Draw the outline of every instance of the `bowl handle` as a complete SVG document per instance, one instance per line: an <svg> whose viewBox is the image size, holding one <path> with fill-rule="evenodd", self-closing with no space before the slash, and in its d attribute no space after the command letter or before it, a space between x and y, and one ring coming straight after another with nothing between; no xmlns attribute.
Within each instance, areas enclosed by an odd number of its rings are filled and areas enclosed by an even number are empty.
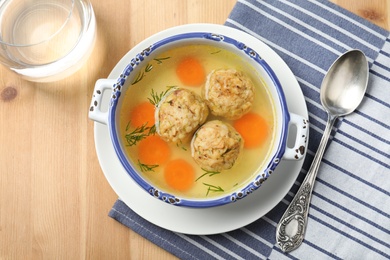
<svg viewBox="0 0 390 260"><path fill-rule="evenodd" d="M97 80L95 85L91 102L88 117L89 115L89 118L97 122L107 125L108 121L108 111L102 111L101 108L103 96L103 93L107 90L113 90L113 87L116 82L116 80L110 79L100 79L98 80Z"/></svg>
<svg viewBox="0 0 390 260"><path fill-rule="evenodd" d="M286 149L284 155L283 154L283 159L292 160L297 160L302 159L305 153L308 139L309 128L309 124L308 120L301 116L290 112L290 116L289 129L291 129L291 126L295 124L296 128L295 142L293 147L288 147L287 143L286 145Z"/></svg>

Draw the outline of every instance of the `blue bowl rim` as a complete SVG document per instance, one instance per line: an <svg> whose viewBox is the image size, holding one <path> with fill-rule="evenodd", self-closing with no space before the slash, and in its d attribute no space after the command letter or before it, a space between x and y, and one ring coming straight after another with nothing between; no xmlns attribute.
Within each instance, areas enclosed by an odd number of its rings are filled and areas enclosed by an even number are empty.
<svg viewBox="0 0 390 260"><path fill-rule="evenodd" d="M167 37L152 44L136 55L132 58L114 84L109 106L108 117L109 133L117 156L122 165L131 178L143 189L151 195L165 202L173 205L197 208L213 207L227 204L244 198L259 188L262 184L274 171L284 154L287 141L288 129L290 117L286 100L282 87L275 73L265 60L261 58L257 52L245 44L230 37L221 34L201 31L197 32L182 33ZM201 200L202 199L191 199L181 198L156 188L141 177L130 163L122 149L117 133L116 116L117 108L122 92L121 92L126 82L127 78L131 75L135 68L142 64L145 58L160 48L172 43L190 39L202 39L200 40L223 42L239 50L252 59L262 67L272 81L278 95L279 103L282 113L282 120L280 140L276 151L271 157L271 159L263 172L259 172L254 179L243 188L221 197Z"/></svg>

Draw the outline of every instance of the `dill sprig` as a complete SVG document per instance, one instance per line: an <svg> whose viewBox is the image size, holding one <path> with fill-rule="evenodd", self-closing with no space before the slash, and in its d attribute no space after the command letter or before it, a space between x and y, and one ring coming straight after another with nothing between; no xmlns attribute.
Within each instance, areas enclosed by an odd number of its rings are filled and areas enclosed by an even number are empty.
<svg viewBox="0 0 390 260"><path fill-rule="evenodd" d="M155 135L156 133L156 125L155 124L149 128L148 131L148 135Z"/></svg>
<svg viewBox="0 0 390 260"><path fill-rule="evenodd" d="M152 135L156 133L156 129L155 125L154 125L150 127L147 126L147 123L146 123L139 127L138 127L131 132L126 134L125 136L128 146L132 146L137 144L137 143L145 138L150 135ZM131 122L129 122L126 128L126 130L127 132L130 124L130 123Z"/></svg>
<svg viewBox="0 0 390 260"><path fill-rule="evenodd" d="M187 151L187 147L186 149L185 144L183 144L183 143L180 139L180 141L176 143L176 145L177 147L182 149L183 151Z"/></svg>
<svg viewBox="0 0 390 260"><path fill-rule="evenodd" d="M149 165L141 163L139 159L138 162L138 164L140 168L141 171L144 172L154 172L154 169L160 166L158 165Z"/></svg>
<svg viewBox="0 0 390 260"><path fill-rule="evenodd" d="M134 85L141 81L145 75L146 74L142 71L143 72L139 72L137 76L133 82L132 81L131 85Z"/></svg>
<svg viewBox="0 0 390 260"><path fill-rule="evenodd" d="M224 191L220 186L216 186L209 184L204 183L202 184L208 187L208 189L206 195L207 197L209 193L212 192L224 192Z"/></svg>
<svg viewBox="0 0 390 260"><path fill-rule="evenodd" d="M160 93L155 92L153 88L151 91L151 98L148 98L149 101L152 105L157 106L161 100L171 89L176 88L176 86L167 86L167 89L164 91Z"/></svg>
<svg viewBox="0 0 390 260"><path fill-rule="evenodd" d="M137 75L137 76L133 82L132 81L131 85L134 85L141 81L146 75L146 73L150 72L153 68L153 65L148 63L145 68L144 71L140 71Z"/></svg>
<svg viewBox="0 0 390 260"><path fill-rule="evenodd" d="M163 61L172 58L170 57L166 57L162 58L156 58L153 60L157 61L157 64L161 64L162 62Z"/></svg>
<svg viewBox="0 0 390 260"><path fill-rule="evenodd" d="M134 85L141 81L146 75L148 72L152 71L153 67L153 65L149 63L148 63L144 69L144 71L140 71L137 75L137 76L131 84L132 85ZM165 57L161 58L158 58L152 59L158 63L156 64L162 64L163 61L172 58L170 57Z"/></svg>
<svg viewBox="0 0 390 260"><path fill-rule="evenodd" d="M153 65L151 64L147 64L147 66L145 68L145 72L149 72L153 69Z"/></svg>
<svg viewBox="0 0 390 260"><path fill-rule="evenodd" d="M203 172L204 171L206 172L203 174L195 180L195 182L202 178L203 177L209 175L207 176L211 177L215 175L221 173L217 171L209 171L202 168Z"/></svg>

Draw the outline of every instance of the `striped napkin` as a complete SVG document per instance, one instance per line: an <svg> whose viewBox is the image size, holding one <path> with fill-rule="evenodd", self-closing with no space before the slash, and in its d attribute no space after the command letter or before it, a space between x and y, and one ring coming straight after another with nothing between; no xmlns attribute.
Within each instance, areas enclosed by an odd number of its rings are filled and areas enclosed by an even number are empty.
<svg viewBox="0 0 390 260"><path fill-rule="evenodd" d="M239 0L232 11L225 25L242 30L256 37L274 49L290 67L297 79L304 94L311 124L308 154L298 178L291 190L277 206L263 217L245 227L228 233L206 236L199 236L179 234L157 227L138 216L120 200L116 202L109 215L161 247L182 259L357 259L390 259L390 45L389 32L374 25L327 1L301 0L284 1L258 0ZM287 254L283 253L276 244L275 235L276 226L300 185L310 165L316 151L326 123L326 114L321 106L319 98L319 88L326 72L335 59L347 50L356 48L362 50L369 60L370 72L369 86L362 104L354 113L341 119L337 122L319 171L313 194L305 239L299 248Z"/></svg>

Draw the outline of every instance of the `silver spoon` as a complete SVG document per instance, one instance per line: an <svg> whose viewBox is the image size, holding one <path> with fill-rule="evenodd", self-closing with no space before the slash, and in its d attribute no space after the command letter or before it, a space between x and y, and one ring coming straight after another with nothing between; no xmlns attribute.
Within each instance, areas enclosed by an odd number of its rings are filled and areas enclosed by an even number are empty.
<svg viewBox="0 0 390 260"><path fill-rule="evenodd" d="M366 91L368 80L368 63L365 55L359 50L351 50L340 56L331 66L324 78L321 87L320 97L322 105L328 114L328 120L320 143L310 168L298 191L277 225L276 236L277 243L284 252L289 252L299 247L303 241L307 224L308 214L310 201L315 180L332 128L337 118L351 113L358 107L362 100Z"/></svg>

